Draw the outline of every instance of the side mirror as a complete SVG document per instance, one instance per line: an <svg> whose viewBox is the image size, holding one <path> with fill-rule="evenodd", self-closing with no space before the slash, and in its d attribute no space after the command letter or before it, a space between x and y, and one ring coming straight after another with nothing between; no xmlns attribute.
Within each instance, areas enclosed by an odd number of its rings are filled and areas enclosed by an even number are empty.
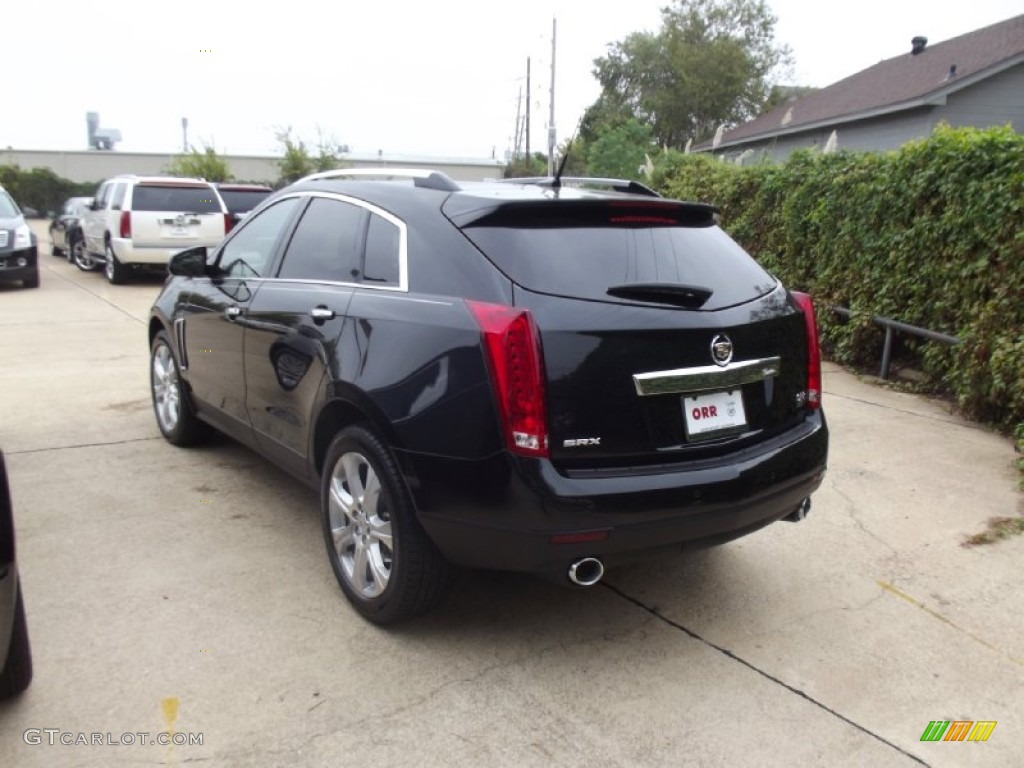
<svg viewBox="0 0 1024 768"><path fill-rule="evenodd" d="M167 268L171 275L195 278L207 276L207 261L208 255L206 246L199 246L179 252L172 257Z"/></svg>

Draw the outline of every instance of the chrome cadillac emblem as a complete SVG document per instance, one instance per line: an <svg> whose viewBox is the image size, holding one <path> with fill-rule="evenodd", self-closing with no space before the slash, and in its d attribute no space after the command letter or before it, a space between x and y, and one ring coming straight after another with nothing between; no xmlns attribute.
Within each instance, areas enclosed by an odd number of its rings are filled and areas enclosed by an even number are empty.
<svg viewBox="0 0 1024 768"><path fill-rule="evenodd" d="M727 335L723 334L719 334L714 337L711 343L711 353L713 361L718 365L723 367L729 364L733 355L733 344Z"/></svg>
<svg viewBox="0 0 1024 768"><path fill-rule="evenodd" d="M185 222L185 218L184 215L177 215L174 220L174 226L184 226Z"/></svg>

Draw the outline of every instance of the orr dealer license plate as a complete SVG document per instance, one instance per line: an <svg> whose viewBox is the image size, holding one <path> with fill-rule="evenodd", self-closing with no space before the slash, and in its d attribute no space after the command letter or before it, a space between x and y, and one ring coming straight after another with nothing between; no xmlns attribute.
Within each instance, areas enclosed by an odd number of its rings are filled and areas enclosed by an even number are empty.
<svg viewBox="0 0 1024 768"><path fill-rule="evenodd" d="M746 419L741 389L726 392L704 393L683 398L683 407L687 437L694 439L707 439L730 433L741 432L746 428Z"/></svg>

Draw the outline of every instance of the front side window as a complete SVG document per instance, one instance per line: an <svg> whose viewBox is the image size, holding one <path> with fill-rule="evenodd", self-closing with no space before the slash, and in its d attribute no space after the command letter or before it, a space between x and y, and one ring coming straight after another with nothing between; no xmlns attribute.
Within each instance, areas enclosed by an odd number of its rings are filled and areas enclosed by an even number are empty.
<svg viewBox="0 0 1024 768"><path fill-rule="evenodd" d="M19 210L11 197L4 190L0 190L0 218L13 218L19 216Z"/></svg>
<svg viewBox="0 0 1024 768"><path fill-rule="evenodd" d="M220 268L228 277L247 278L265 276L273 257L276 245L291 215L299 201L299 198L286 198L265 209L258 215L248 220L224 246L220 253L218 263Z"/></svg>
<svg viewBox="0 0 1024 768"><path fill-rule="evenodd" d="M326 198L314 198L300 220L285 253L278 277L285 279L304 279L353 283L359 281L362 245L368 212L361 207L337 200Z"/></svg>

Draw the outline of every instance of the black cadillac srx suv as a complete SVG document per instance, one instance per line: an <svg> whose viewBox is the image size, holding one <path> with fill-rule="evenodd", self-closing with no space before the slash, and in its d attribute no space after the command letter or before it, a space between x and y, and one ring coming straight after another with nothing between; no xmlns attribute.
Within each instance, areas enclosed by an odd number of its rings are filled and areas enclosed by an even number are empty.
<svg viewBox="0 0 1024 768"><path fill-rule="evenodd" d="M193 443L212 425L320 490L322 523L330 561L344 594L364 617L381 624L427 611L442 597L453 565L558 575L569 584L592 585L602 577L605 564L653 550L728 541L781 519L802 520L826 469L828 443L813 304L807 295L788 291L717 226L711 206L664 199L635 182L576 179L457 183L441 173L386 169L317 173L267 198L214 249L193 248L175 256L149 322L152 398L160 431L174 445Z"/></svg>

